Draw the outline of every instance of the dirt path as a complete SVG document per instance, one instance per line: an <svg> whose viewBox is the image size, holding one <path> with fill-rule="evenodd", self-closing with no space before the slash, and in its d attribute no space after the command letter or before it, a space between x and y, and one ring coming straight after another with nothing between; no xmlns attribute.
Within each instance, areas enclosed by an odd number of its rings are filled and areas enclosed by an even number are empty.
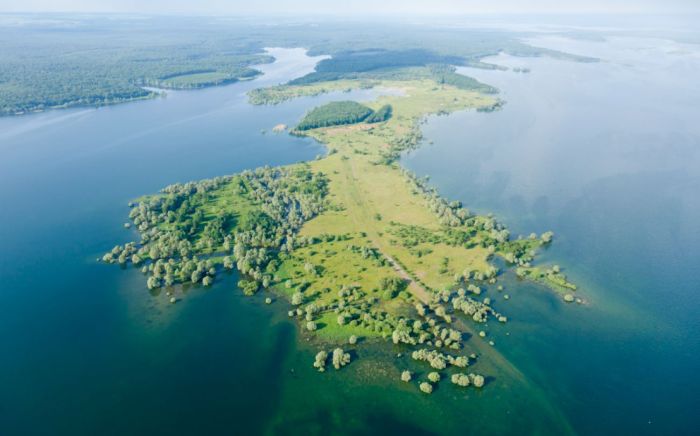
<svg viewBox="0 0 700 436"><path fill-rule="evenodd" d="M377 229L371 228L365 228L372 243L382 254L389 262L400 277L408 282L407 290L419 300L425 304L429 304L431 297L431 293L421 285L415 281L407 271L392 257L384 251L382 242L377 233ZM353 213L351 217L356 224L373 222L371 215L371 206L366 203L366 200L358 189L358 181L359 179L354 166L347 162L345 166L347 181L349 187L348 192L349 195L346 201L350 201L355 204L354 210L363 215L362 220Z"/></svg>
<svg viewBox="0 0 700 436"><path fill-rule="evenodd" d="M390 262L394 269L399 275L400 277L408 282L408 286L407 289L417 298L424 303L427 304L430 302L430 293L422 286L418 283L414 281L407 271L402 268L393 258L385 253L382 253L386 259Z"/></svg>

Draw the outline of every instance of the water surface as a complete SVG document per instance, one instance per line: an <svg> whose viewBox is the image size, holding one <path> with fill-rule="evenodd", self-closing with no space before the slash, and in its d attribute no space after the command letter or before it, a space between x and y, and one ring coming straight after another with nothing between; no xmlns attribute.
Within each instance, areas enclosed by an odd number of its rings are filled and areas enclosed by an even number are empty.
<svg viewBox="0 0 700 436"><path fill-rule="evenodd" d="M519 58L501 55L485 60L499 65L530 68L530 73L465 69L461 71L501 89L506 106L496 113L465 112L445 117L432 117L424 129L426 145L405 157L403 163L421 175L430 175L443 194L461 200L477 212L494 212L516 235L553 230L557 237L545 260L560 263L581 286L581 293L590 303L586 308L565 307L538 289L521 288L508 313L521 333L502 349L517 366L547 389L578 431L586 434L686 432L698 429L692 410L700 387L696 371L700 368L697 309L700 298L700 226L700 83L695 79L700 68L700 47L657 39L613 38L601 43L544 36L531 40L532 44L600 58L600 63L582 64L543 58Z"/></svg>
<svg viewBox="0 0 700 436"><path fill-rule="evenodd" d="M221 274L212 288L185 287L183 301L171 306L163 295L149 293L138 270L100 264L94 260L114 245L137 238L123 227L130 200L172 183L217 176L263 165L280 165L315 158L324 148L309 140L269 132L277 123L294 124L308 108L333 99L370 99L385 91L367 90L299 99L276 106L253 107L246 103L245 92L254 87L278 83L310 72L319 58L307 58L302 50L273 50L278 62L263 67L266 74L254 81L196 91L168 92L165 98L96 109L74 109L0 120L0 275L3 284L0 293L0 428L2 434L191 434L195 433L274 434L500 433L525 434L685 432L694 429L692 407L698 387L699 350L694 309L697 305L699 140L697 47L666 42L620 39L605 44L548 38L533 42L601 57L605 62L590 64L499 56L492 62L532 68L532 73L468 70L469 74L502 89L507 106L494 114L467 112L431 119L423 131L432 143L405 157L403 163L420 174L429 174L444 195L462 200L477 212L493 212L517 234L553 229L557 242L543 257L561 263L589 301L587 307L571 307L539 286L518 283L510 274L502 279L512 299L494 303L513 320L505 326L490 326L497 352L474 370L494 376L484 391L454 389L443 381L430 398L397 380L400 370L411 364L400 348L358 346L358 359L341 371L318 374L311 366L315 349L299 339L281 301L267 307L260 296L245 298L235 286L236 274Z"/></svg>

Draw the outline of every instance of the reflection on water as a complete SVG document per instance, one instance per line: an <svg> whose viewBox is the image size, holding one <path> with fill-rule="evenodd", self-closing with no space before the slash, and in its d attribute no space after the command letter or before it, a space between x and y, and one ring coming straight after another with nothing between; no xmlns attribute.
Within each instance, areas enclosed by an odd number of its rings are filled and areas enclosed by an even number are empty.
<svg viewBox="0 0 700 436"><path fill-rule="evenodd" d="M550 37L529 40L532 44L600 58L601 63L587 64L501 55L485 60L499 65L530 68L530 73L465 69L461 71L499 88L507 103L501 111L487 114L470 112L434 118L423 128L428 144L404 157L404 164L419 174L429 174L442 193L482 212L494 211L516 234L552 229L559 238L544 258L561 264L584 288L580 291L593 302L590 308L561 308L559 303L542 305L543 291L524 292L511 310L515 326L526 328L531 334L506 349L506 354L529 375L553 391L578 431L587 432L687 430L693 428L686 412L699 385L695 370L699 367L696 313L700 297L696 274L700 257L700 132L700 83L695 79L700 66L700 47L668 41L614 38L605 43Z"/></svg>
<svg viewBox="0 0 700 436"><path fill-rule="evenodd" d="M147 292L141 273L94 262L101 253L136 236L122 228L129 200L172 183L227 174L263 165L277 165L310 159L324 150L310 140L269 132L276 123L294 124L308 108L333 99L367 100L396 90L363 90L295 100L276 106L248 106L245 91L264 84L275 84L310 71L319 58L307 58L302 50L273 50L277 62L263 66L266 75L254 81L196 91L168 92L164 98L97 109L76 109L0 120L0 278L0 341L0 424L7 433L125 434L137 429L143 433L377 433L435 431L446 433L588 433L684 431L692 428L693 393L697 391L698 339L692 336L697 300L698 206L698 85L692 73L698 70L696 47L618 38L607 44L547 38L532 42L603 58L603 63L589 64L498 56L493 62L530 68L532 73L468 70L479 79L502 89L508 104L499 113L461 113L432 119L423 130L433 142L407 156L403 163L421 174L430 174L441 192L483 212L493 211L517 233L553 229L559 237L544 257L562 264L592 302L589 307L569 307L549 292L506 275L502 280L512 299L493 303L513 320L488 332L509 362L487 361L476 369L496 377L482 392L438 387L432 396L423 396L398 381L399 370L410 364L399 348L358 347L358 359L342 371L319 375L311 366L314 348L296 340L295 326L287 320L283 301L266 306L260 296L245 298L235 287L236 273L222 274L211 289L189 288L186 299L172 306Z"/></svg>

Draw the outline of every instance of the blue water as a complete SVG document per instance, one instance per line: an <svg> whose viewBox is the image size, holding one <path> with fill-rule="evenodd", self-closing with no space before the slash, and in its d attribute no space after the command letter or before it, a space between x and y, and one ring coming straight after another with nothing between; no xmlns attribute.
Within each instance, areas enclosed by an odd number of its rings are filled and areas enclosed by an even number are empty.
<svg viewBox="0 0 700 436"><path fill-rule="evenodd" d="M117 243L124 243L138 236L122 227L128 216L127 202L141 195L154 192L169 184L235 173L244 169L310 160L325 150L314 141L270 132L277 123L295 124L309 108L333 99L371 99L378 91L360 91L300 99L278 106L250 106L244 94L251 88L279 83L310 72L319 58L311 58L296 50L272 50L278 61L262 67L265 75L254 81L198 91L168 92L165 98L94 109L74 109L0 120L0 345L0 434L132 434L222 432L261 433L276 413L276 399L288 368L282 365L296 343L294 325L276 316L285 311L266 309L260 299L243 297L235 285L236 274L225 276L212 289L188 288L183 303L174 306L146 291L143 276L133 268L126 271L96 263L96 258Z"/></svg>
<svg viewBox="0 0 700 436"><path fill-rule="evenodd" d="M657 39L611 38L603 43L552 37L531 39L532 44L600 58L600 63L584 64L541 58L519 58L503 55L484 60L510 67L528 67L532 72L487 71L464 68L462 72L499 88L507 104L497 113L464 112L446 117L432 117L424 128L425 146L403 158L404 164L421 175L428 175L441 192L479 212L493 212L517 234L553 230L558 237L544 259L561 264L581 287L580 294L590 303L585 307L563 307L537 290L519 293L519 301L509 312L518 327L528 332L503 349L510 360L545 387L567 415L575 430L584 434L693 433L699 429L694 413L700 388L700 344L697 311L700 301L700 110L700 81L700 46Z"/></svg>
<svg viewBox="0 0 700 436"><path fill-rule="evenodd" d="M276 106L254 107L245 103L247 89L282 82L312 70L317 58L307 58L301 50L274 50L278 62L264 66L265 75L255 81L196 91L168 92L164 98L97 109L74 109L0 120L0 434L301 434L478 433L689 434L697 430L694 414L700 364L697 320L700 198L700 89L695 76L700 59L698 47L659 40L613 39L606 43L546 38L532 43L603 58L604 63L590 64L499 56L490 61L533 69L529 74L468 69L469 74L500 88L508 104L498 113L467 112L432 118L424 128L426 143L402 162L418 173L429 174L442 193L480 212L492 212L516 234L553 229L558 237L543 259L559 263L579 285L587 306L571 306L541 287L503 277L512 300L498 305L511 319L506 327L490 330L500 352L520 371L512 380L495 369L496 380L481 392L440 388L429 398L397 382L396 349L361 347L359 359L342 371L320 375L311 367L312 351L301 345L281 301L267 307L260 296L245 298L235 286L236 274L223 275L212 288L186 287L184 300L175 305L147 290L139 271L101 264L95 259L114 245L137 237L123 228L130 200L173 183L234 173L243 169L312 159L324 149L310 140L269 132L277 123L294 124L308 108L333 99L371 99L379 92L368 90L298 99Z"/></svg>

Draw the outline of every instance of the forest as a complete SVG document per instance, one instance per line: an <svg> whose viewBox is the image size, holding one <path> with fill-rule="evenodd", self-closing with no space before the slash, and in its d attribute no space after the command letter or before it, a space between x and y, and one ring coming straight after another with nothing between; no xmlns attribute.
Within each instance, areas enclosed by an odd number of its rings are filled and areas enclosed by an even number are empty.
<svg viewBox="0 0 700 436"><path fill-rule="evenodd" d="M259 74L252 66L273 60L256 46L251 46L248 41L237 41L216 36L199 24L194 33L180 32L170 24L162 24L154 18L152 23L112 20L96 17L82 21L73 20L60 26L32 25L31 20L21 26L0 26L0 115L12 115L60 107L83 106L98 106L151 97L157 95L142 87L188 89L230 83ZM197 39L205 42L196 45Z"/></svg>
<svg viewBox="0 0 700 436"><path fill-rule="evenodd" d="M485 68L494 67L479 60L502 51L517 55L544 55L588 62L592 59L529 46L519 41L520 33L473 31L434 32L421 27L401 26L389 23L382 27L342 23L295 23L281 27L254 20L245 21L202 17L165 19L161 17L48 16L8 15L0 24L0 116L74 106L96 106L154 97L144 86L180 89L187 89L226 84L256 76L255 65L273 60L263 52L265 47L310 47L309 55L329 55L333 57L319 63L317 71L294 81L298 84L349 78L375 77L405 74L408 69L412 75L431 64L470 65ZM478 83L443 71L443 80L456 86L479 88ZM354 51L346 50L351 42Z"/></svg>
<svg viewBox="0 0 700 436"><path fill-rule="evenodd" d="M296 127L297 130L302 131L317 128L359 123L359 122L376 123L388 120L391 116L392 110L390 105L385 105L375 112L369 107L353 101L337 101L315 108L308 113Z"/></svg>

